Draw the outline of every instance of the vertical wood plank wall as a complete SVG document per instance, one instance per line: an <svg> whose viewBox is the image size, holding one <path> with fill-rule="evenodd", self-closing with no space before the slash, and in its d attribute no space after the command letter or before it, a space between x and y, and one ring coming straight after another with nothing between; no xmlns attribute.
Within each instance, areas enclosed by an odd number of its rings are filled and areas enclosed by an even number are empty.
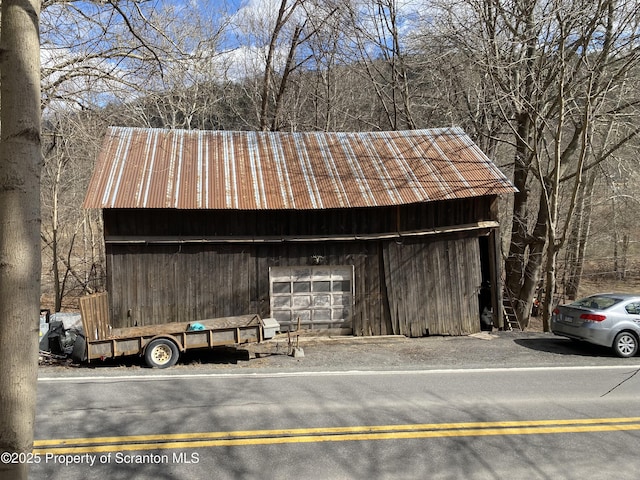
<svg viewBox="0 0 640 480"><path fill-rule="evenodd" d="M89 340L96 340L105 339L110 333L108 329L109 325L109 313L108 294L104 292L88 296L80 297L79 302L80 310L83 321L86 338Z"/></svg>
<svg viewBox="0 0 640 480"><path fill-rule="evenodd" d="M107 282L114 327L157 324L174 321L187 322L208 318L256 313L264 317L269 316L269 266L310 266L313 256L322 256L324 265L354 265L355 306L351 327L355 335L403 334L409 336L432 334L465 334L480 331L477 293L482 280L491 280L495 296L499 293L498 253L490 258L491 274L482 269L479 236L490 232L472 231L397 239L375 240L355 240L360 236L416 231L423 232L496 219L496 196L487 196L390 207L331 210L255 212L251 211L205 210L105 209L103 213L108 273ZM288 237L301 239L305 236L329 239L325 241L277 241ZM211 237L224 240L217 243L196 240ZM240 244L239 237L256 240ZM483 259L490 255L484 242ZM196 243L180 243L184 237ZM338 240L341 234L352 238Z"/></svg>
<svg viewBox="0 0 640 480"><path fill-rule="evenodd" d="M109 288L113 317L113 328L158 324L174 321L187 322L208 318L256 313L264 317L269 316L269 267L309 265L313 255L321 255L327 265L354 265L355 302L352 326L354 335L373 335L400 334L413 337L437 334L459 335L477 332L480 328L477 292L481 282L480 251L477 237L443 240L380 241L263 244L108 245L107 250L110 280Z"/></svg>
<svg viewBox="0 0 640 480"><path fill-rule="evenodd" d="M384 248L385 277L391 313L393 333L413 337L432 335L461 335L480 332L478 294L482 279L478 241L477 237L428 243L408 242L401 244L390 242Z"/></svg>
<svg viewBox="0 0 640 480"><path fill-rule="evenodd" d="M154 245L107 247L108 264L110 268L108 289L110 294L114 328L159 324L170 322L188 322L210 318L256 313L252 300L250 282L256 275L252 273L250 252L234 246Z"/></svg>

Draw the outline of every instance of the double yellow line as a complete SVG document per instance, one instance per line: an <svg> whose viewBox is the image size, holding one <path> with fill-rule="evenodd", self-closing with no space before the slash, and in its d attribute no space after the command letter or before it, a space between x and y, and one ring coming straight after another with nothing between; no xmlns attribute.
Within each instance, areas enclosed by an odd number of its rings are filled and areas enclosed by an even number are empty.
<svg viewBox="0 0 640 480"><path fill-rule="evenodd" d="M308 428L169 434L137 435L130 436L36 440L33 453L41 455L49 454L53 455L175 449L296 443L355 441L475 436L549 434L640 430L640 417L618 418L480 422L422 424Z"/></svg>

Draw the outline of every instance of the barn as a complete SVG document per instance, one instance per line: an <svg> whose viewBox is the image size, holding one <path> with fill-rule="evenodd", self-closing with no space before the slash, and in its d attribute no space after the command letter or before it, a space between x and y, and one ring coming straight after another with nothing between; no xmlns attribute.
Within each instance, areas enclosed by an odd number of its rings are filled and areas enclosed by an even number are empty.
<svg viewBox="0 0 640 480"><path fill-rule="evenodd" d="M84 208L102 210L109 299L114 328L255 313L277 319L285 330L299 323L303 328L357 335L463 335L481 331L480 312L484 307L493 308L496 326L501 327L499 228L497 220L497 197L515 192L512 184L460 128L450 128L387 132L263 132L195 131L110 127L107 132L85 197Z"/></svg>

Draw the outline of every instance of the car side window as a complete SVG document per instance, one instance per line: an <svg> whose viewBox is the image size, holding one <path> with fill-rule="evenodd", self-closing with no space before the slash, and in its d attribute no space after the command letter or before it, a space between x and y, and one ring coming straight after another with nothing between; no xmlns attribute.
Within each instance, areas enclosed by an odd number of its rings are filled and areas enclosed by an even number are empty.
<svg viewBox="0 0 640 480"><path fill-rule="evenodd" d="M640 315L640 302L632 302L625 306L627 313L635 315Z"/></svg>

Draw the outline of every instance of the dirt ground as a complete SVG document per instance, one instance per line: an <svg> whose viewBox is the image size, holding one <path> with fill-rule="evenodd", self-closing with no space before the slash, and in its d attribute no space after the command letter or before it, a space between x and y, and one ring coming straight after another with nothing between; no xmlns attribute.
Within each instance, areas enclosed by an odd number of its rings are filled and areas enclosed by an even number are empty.
<svg viewBox="0 0 640 480"><path fill-rule="evenodd" d="M231 348L190 353L183 356L176 366L166 369L149 369L141 358L132 357L80 365L74 365L69 362L40 366L39 377L138 376L199 374L248 375L260 374L299 375L308 372L377 371L383 370L400 372L413 370L510 368L517 367L552 367L584 365L639 365L640 357L625 359L616 358L610 349L575 342L546 333L511 331L494 331L465 336L435 336L419 338L409 338L396 336L378 337L308 337L300 340L301 357L288 354L286 339L280 339L264 347L262 352L251 356L243 349Z"/></svg>

